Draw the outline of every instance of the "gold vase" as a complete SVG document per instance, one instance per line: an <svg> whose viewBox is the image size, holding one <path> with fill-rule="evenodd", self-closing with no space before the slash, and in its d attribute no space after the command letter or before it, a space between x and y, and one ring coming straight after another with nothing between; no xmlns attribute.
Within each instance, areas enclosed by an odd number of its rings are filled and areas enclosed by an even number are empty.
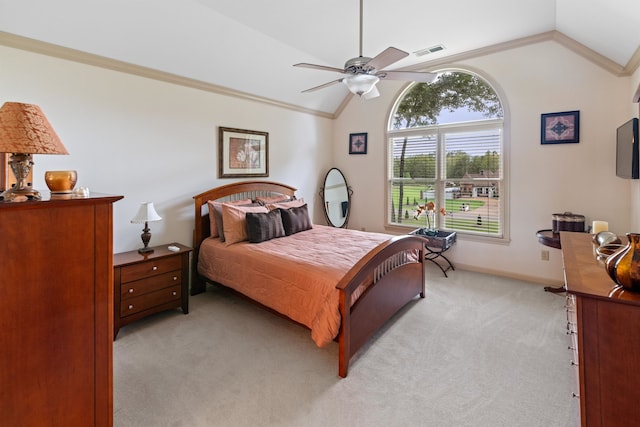
<svg viewBox="0 0 640 427"><path fill-rule="evenodd" d="M74 170L64 170L60 171L45 171L45 183L52 193L64 194L65 193L71 193L77 181L77 172Z"/></svg>
<svg viewBox="0 0 640 427"><path fill-rule="evenodd" d="M640 291L640 234L632 233L627 233L626 235L629 241L627 245L616 252L607 258L606 267L608 273L613 280L619 285L630 291Z"/></svg>

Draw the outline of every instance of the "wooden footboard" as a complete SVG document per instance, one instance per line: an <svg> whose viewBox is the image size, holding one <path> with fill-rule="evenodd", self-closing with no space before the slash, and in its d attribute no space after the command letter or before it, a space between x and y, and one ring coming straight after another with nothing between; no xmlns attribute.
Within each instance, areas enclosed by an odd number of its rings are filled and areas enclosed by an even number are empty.
<svg viewBox="0 0 640 427"><path fill-rule="evenodd" d="M424 299L425 291L426 267L424 261L424 241L417 236L398 236L381 245L358 262L336 286L340 292L339 308L341 316L341 324L339 338L339 376L345 378L347 374L350 360L357 352L388 320L417 295ZM352 305L353 294L363 284L369 285L366 290Z"/></svg>

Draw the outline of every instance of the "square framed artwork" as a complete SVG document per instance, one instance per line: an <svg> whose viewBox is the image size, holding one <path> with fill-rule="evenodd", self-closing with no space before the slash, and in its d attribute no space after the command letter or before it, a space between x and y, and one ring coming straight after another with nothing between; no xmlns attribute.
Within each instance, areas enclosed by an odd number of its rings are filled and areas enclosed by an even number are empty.
<svg viewBox="0 0 640 427"><path fill-rule="evenodd" d="M579 143L579 125L580 111L568 111L566 112L549 113L541 115L541 144Z"/></svg>
<svg viewBox="0 0 640 427"><path fill-rule="evenodd" d="M349 137L349 154L367 154L367 139L368 133L351 133Z"/></svg>
<svg viewBox="0 0 640 427"><path fill-rule="evenodd" d="M219 167L219 178L252 177L267 177L269 173L268 164L268 132L263 132L221 127L219 129L219 139L218 143L219 147L218 159Z"/></svg>

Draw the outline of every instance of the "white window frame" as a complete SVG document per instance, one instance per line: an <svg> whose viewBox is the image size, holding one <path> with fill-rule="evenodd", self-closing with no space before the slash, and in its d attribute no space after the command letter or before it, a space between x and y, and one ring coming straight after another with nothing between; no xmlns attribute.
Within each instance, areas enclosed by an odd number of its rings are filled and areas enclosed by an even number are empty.
<svg viewBox="0 0 640 427"><path fill-rule="evenodd" d="M394 178L393 173L394 160L393 155L393 140L400 137L413 136L420 136L430 134L436 134L436 175L434 184L436 191L436 201L439 206L444 206L445 194L444 164L446 155L444 136L447 133L476 131L499 128L501 136L501 172L499 180L500 186L500 192L499 196L501 233L495 236L485 233L475 233L456 229L459 238L495 243L508 243L510 239L509 214L509 180L508 174L509 157L507 123L505 118L441 124L428 126L399 129L392 129L393 118L398 106L413 85L409 85L398 97L390 113L386 131L387 141L386 171L387 175L385 194L385 212L386 228L395 231L405 231L414 229L416 225L392 223L390 204ZM451 70L451 71L475 74L466 70ZM504 114L507 114L505 106L501 99ZM486 83L490 84L487 80L483 78Z"/></svg>

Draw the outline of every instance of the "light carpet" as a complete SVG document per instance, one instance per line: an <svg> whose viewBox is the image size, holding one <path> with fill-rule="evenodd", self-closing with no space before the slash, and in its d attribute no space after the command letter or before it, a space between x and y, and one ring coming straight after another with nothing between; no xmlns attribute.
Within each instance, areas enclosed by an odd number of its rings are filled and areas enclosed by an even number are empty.
<svg viewBox="0 0 640 427"><path fill-rule="evenodd" d="M337 377L337 342L318 349L310 338L310 331L223 290L209 286L207 292L190 298L190 313L184 316L179 309L152 316L122 328L114 345L114 426L403 426L578 426L579 402L571 396L578 386L567 343L564 296L544 292L541 285L465 271L451 271L447 279L432 265L428 273L426 298L414 300L384 327L352 361L347 379Z"/></svg>

